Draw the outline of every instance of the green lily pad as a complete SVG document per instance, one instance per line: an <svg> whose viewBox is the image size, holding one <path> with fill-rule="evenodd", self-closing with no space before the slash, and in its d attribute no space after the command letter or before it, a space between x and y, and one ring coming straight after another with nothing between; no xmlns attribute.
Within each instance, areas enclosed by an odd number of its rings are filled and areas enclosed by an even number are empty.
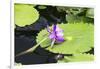
<svg viewBox="0 0 100 69"><path fill-rule="evenodd" d="M37 21L39 17L39 13L38 12L33 6L34 5L22 4L15 4L14 7L15 20L15 24L21 27L23 27L27 25L29 25Z"/></svg>
<svg viewBox="0 0 100 69"><path fill-rule="evenodd" d="M86 13L86 16L92 18L94 18L94 9L88 9Z"/></svg>
<svg viewBox="0 0 100 69"><path fill-rule="evenodd" d="M92 24L82 23L77 23L73 24L69 23L71 24L67 23L69 24L59 24L58 26L62 29L64 30L64 37L65 41L63 43L59 44L54 44L53 48L50 47L51 41L49 38L45 41L40 44L41 46L41 47L45 48L45 49L50 51L54 53L69 54L79 53L86 52L90 50L91 50L91 49L94 45L94 26ZM38 44L42 39L47 38L49 34L48 33L46 29L43 30L38 34L37 39Z"/></svg>
<svg viewBox="0 0 100 69"><path fill-rule="evenodd" d="M81 54L74 54L74 55L69 57L65 56L64 59L60 60L58 60L58 64L59 63L72 62L76 62L87 61L93 61L94 59L94 55L90 54L85 54L79 53Z"/></svg>
<svg viewBox="0 0 100 69"><path fill-rule="evenodd" d="M47 7L42 5L37 7L40 9L46 9Z"/></svg>

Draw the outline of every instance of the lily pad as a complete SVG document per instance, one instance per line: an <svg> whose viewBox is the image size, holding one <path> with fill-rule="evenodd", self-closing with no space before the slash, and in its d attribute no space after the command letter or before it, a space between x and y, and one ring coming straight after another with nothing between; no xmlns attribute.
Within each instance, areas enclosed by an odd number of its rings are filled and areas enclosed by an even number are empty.
<svg viewBox="0 0 100 69"><path fill-rule="evenodd" d="M37 7L40 9L46 9L47 7L42 5Z"/></svg>
<svg viewBox="0 0 100 69"><path fill-rule="evenodd" d="M38 20L39 16L39 14L37 10L32 6L34 5L22 4L15 4L14 7L15 20L15 24L21 27L23 27L27 25L29 25L33 23Z"/></svg>
<svg viewBox="0 0 100 69"><path fill-rule="evenodd" d="M59 24L58 26L62 29L64 30L64 37L65 41L63 43L59 44L54 44L53 48L50 47L51 41L49 38L45 41L40 44L41 46L41 47L45 48L45 49L50 51L54 53L67 54L72 54L86 52L90 50L91 50L91 49L94 45L94 26L92 24L84 23L77 23L73 24L69 23L71 24L67 23L69 24ZM38 44L42 39L47 38L49 34L45 28L44 30L43 30L38 34L37 39Z"/></svg>
<svg viewBox="0 0 100 69"><path fill-rule="evenodd" d="M94 55L90 54L85 54L79 53L81 54L74 54L74 55L69 57L65 56L64 59L60 60L58 60L58 64L59 63L72 62L76 62L85 61L93 61L94 59Z"/></svg>
<svg viewBox="0 0 100 69"><path fill-rule="evenodd" d="M94 9L88 9L86 13L86 16L92 18L94 18Z"/></svg>

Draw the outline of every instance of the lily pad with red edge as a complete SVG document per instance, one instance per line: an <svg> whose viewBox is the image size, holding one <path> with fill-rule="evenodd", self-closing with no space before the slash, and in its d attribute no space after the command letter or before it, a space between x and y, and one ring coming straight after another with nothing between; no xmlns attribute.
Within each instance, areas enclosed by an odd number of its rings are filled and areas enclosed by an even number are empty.
<svg viewBox="0 0 100 69"><path fill-rule="evenodd" d="M59 44L54 44L53 48L50 47L51 42L52 42L49 38L45 41L40 44L41 46L41 47L45 48L45 49L50 51L54 53L69 54L81 53L86 52L90 50L94 47L94 26L92 24L84 23L79 23L71 24L67 23L69 24L58 24L59 27L63 30L64 30L64 37L65 41L63 43ZM44 30L43 30L38 34L37 39L37 43L39 43L42 39L47 38L49 34L45 28Z"/></svg>

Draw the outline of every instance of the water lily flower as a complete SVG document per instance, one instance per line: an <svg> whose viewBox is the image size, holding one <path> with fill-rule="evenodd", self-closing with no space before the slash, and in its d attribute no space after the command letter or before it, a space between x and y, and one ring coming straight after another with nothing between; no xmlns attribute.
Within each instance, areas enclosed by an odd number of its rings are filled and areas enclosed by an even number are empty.
<svg viewBox="0 0 100 69"><path fill-rule="evenodd" d="M49 37L52 41L51 47L52 46L53 46L54 43L60 43L64 42L64 36L63 38L64 33L63 35L63 30L58 27L58 25L53 25L52 29L50 29L47 25L47 30L49 33Z"/></svg>
<svg viewBox="0 0 100 69"><path fill-rule="evenodd" d="M52 29L51 30L47 24L47 31L49 32L49 36L48 36L51 40L52 41L51 46L52 49L54 44L55 43L60 43L64 42L63 32L64 31L57 26L59 25L53 25ZM42 40L37 44L31 48L16 55L16 57L20 56L24 54L32 52L43 42L48 38L45 38ZM60 57L59 55L58 57Z"/></svg>

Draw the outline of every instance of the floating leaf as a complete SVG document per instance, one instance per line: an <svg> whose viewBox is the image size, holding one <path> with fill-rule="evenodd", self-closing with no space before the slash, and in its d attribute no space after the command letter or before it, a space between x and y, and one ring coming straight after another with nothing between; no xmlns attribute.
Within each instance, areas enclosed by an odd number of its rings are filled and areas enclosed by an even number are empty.
<svg viewBox="0 0 100 69"><path fill-rule="evenodd" d="M66 11L70 10L69 9L68 7L58 6L56 7L59 12Z"/></svg>
<svg viewBox="0 0 100 69"><path fill-rule="evenodd" d="M94 28L92 24L83 23L79 23L71 24L67 23L69 24L59 24L58 26L62 29L64 30L64 37L65 41L63 43L59 44L55 44L52 49L50 46L51 42L51 40L49 38L45 41L40 44L41 46L42 47L46 47L44 48L54 53L68 54L79 53L88 51L92 48L90 47L93 47L94 41L93 42L94 38L93 40L94 31L93 33L94 29ZM48 33L46 29L44 30L43 30L38 34L37 38L37 42L39 42L46 37L48 37Z"/></svg>
<svg viewBox="0 0 100 69"><path fill-rule="evenodd" d="M46 9L47 7L42 5L37 7L40 9Z"/></svg>
<svg viewBox="0 0 100 69"><path fill-rule="evenodd" d="M84 8L71 8L69 9L70 13L73 13L71 14L76 15L84 11L86 9Z"/></svg>
<svg viewBox="0 0 100 69"><path fill-rule="evenodd" d="M93 61L94 59L94 55L90 54L85 54L79 53L81 54L74 54L74 55L69 57L65 56L64 59L60 60L58 60L58 64L59 63L72 62L76 62L85 61Z"/></svg>
<svg viewBox="0 0 100 69"><path fill-rule="evenodd" d="M81 21L81 19L80 19L76 16L71 14L67 14L66 17L66 21L68 21L70 23L75 23Z"/></svg>
<svg viewBox="0 0 100 69"><path fill-rule="evenodd" d="M86 15L87 17L94 18L94 9L88 9Z"/></svg>
<svg viewBox="0 0 100 69"><path fill-rule="evenodd" d="M76 15L84 11L85 9L86 11L86 8L74 7L69 7L60 6L56 7L59 12L65 11L67 13L73 13L71 14Z"/></svg>
<svg viewBox="0 0 100 69"><path fill-rule="evenodd" d="M66 21L68 21L70 23L75 23L82 22L87 23L91 23L94 22L90 20L92 19L90 19L85 16L79 16L71 14L67 14L66 17Z"/></svg>
<svg viewBox="0 0 100 69"><path fill-rule="evenodd" d="M33 9L33 5L23 4L15 4L14 6L15 20L15 24L21 27L23 27L27 25L29 25L33 23L38 20L39 16L39 15L38 11L34 8Z"/></svg>
<svg viewBox="0 0 100 69"><path fill-rule="evenodd" d="M56 7L59 13L60 12L66 12L66 21L68 21L68 23L75 23L79 22L92 23L93 22L94 14L94 9L85 8L77 7L67 7L59 6L57 7ZM92 19L91 20L91 18L92 18Z"/></svg>

